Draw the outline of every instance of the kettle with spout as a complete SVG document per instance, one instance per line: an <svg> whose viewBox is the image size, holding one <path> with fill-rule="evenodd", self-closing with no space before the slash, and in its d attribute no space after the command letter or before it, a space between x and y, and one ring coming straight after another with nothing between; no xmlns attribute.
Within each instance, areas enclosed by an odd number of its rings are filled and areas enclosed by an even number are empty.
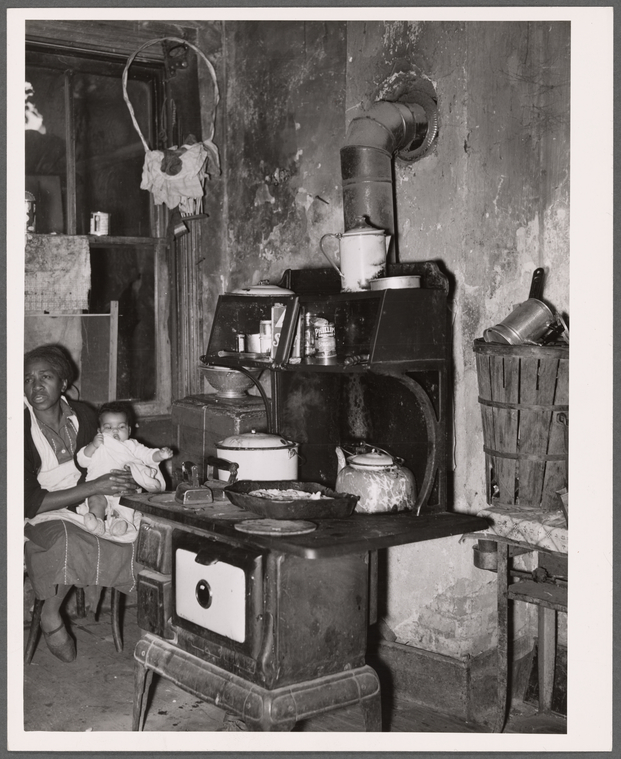
<svg viewBox="0 0 621 759"><path fill-rule="evenodd" d="M363 444L353 454L345 451L340 446L336 448L339 469L336 482L336 491L360 496L355 511L369 514L412 510L416 500L417 490L414 476L410 470L402 466L403 461L380 449Z"/></svg>
<svg viewBox="0 0 621 759"><path fill-rule="evenodd" d="M364 216L356 217L356 223L354 227L345 233L330 233L323 236L320 241L320 248L322 252L341 277L341 290L347 292L370 290L370 281L385 275L387 254L391 238L384 230L368 225ZM324 246L324 241L331 237L339 241L339 264Z"/></svg>

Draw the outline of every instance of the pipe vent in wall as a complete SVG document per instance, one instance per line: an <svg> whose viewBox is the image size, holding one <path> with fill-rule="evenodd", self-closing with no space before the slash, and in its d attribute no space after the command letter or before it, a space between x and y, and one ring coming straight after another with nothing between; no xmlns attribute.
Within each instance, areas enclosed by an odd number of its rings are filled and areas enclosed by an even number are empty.
<svg viewBox="0 0 621 759"><path fill-rule="evenodd" d="M394 217L393 158L408 162L418 161L429 153L437 138L439 126L437 100L433 86L427 79L423 80L411 72L403 72L381 88L381 98L365 112L351 121L347 134L346 145L340 150L343 195L344 227L346 231L354 226L358 217L366 217L371 224L394 235Z"/></svg>

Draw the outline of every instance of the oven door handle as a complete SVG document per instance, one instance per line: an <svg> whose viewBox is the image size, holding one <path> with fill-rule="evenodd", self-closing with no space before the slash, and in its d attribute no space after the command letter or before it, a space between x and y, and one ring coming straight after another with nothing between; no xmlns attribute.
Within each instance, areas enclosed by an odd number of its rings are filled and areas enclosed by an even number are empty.
<svg viewBox="0 0 621 759"><path fill-rule="evenodd" d="M196 552L195 562L205 566L209 566L221 561L225 563L241 567L246 561L255 559L256 554L248 552L223 544L209 541L210 542Z"/></svg>
<svg viewBox="0 0 621 759"><path fill-rule="evenodd" d="M196 555L195 562L205 566L210 566L224 559L226 551L221 549L223 548L215 544L214 545L200 549Z"/></svg>

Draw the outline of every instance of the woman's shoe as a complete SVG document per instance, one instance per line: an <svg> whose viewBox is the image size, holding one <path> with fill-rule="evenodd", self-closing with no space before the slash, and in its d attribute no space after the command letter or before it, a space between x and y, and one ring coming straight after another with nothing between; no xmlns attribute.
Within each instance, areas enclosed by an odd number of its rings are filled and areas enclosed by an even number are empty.
<svg viewBox="0 0 621 759"><path fill-rule="evenodd" d="M87 530L92 533L98 536L103 536L105 533L105 528L103 520L92 513L90 512L84 516L84 523Z"/></svg>
<svg viewBox="0 0 621 759"><path fill-rule="evenodd" d="M63 622L59 627L52 631L48 632L42 629L43 635L47 645L52 654L65 663L69 663L75 660L76 656L76 650L74 642Z"/></svg>

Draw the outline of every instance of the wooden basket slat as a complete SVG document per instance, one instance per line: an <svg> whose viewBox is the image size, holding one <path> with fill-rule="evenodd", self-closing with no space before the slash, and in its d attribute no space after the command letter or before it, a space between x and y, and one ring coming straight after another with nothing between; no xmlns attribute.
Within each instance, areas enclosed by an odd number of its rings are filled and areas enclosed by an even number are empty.
<svg viewBox="0 0 621 759"><path fill-rule="evenodd" d="M552 411L536 407L553 405L556 393L558 361L554 359L548 360L541 360L534 358L522 358L521 405L531 405L535 408L521 410L520 435L520 450L521 454L544 455L547 451L549 431L553 415ZM520 505L537 506L542 502L545 472L550 463L543 460L533 461L525 457L519 461L519 500Z"/></svg>
<svg viewBox="0 0 621 759"><path fill-rule="evenodd" d="M542 425L542 415L539 409L520 409L519 449L521 453L535 455L546 448L542 446L548 431ZM545 462L522 459L520 463L518 476L519 484L518 500L521 505L540 503L545 469ZM532 357L521 359L521 386L520 405L535 405L541 403L537 386L540 366L539 358Z"/></svg>
<svg viewBox="0 0 621 759"><path fill-rule="evenodd" d="M543 488L542 509L548 511L558 510L559 505L558 497L556 491L568 487L568 467L567 463L568 447L568 411L565 415L566 424L562 422L563 416L559 411L552 414L547 454L565 454L565 461L549 461L545 473ZM555 405L569 405L569 361L559 361L558 379L554 401Z"/></svg>
<svg viewBox="0 0 621 759"><path fill-rule="evenodd" d="M516 404L519 398L519 359L511 356L503 356L496 364L495 369L492 373L492 400L509 404ZM493 407L494 430L494 437L490 447L494 450L512 454L517 452L518 411L512 408L501 408ZM499 493L499 497L502 502L512 503L515 497L517 464L517 459L511 458L495 457L495 471Z"/></svg>
<svg viewBox="0 0 621 759"><path fill-rule="evenodd" d="M479 392L479 397L486 399L491 398L491 357L488 355L476 354L476 361ZM485 441L493 440L493 412L491 407L481 404L481 410L483 437ZM492 476L493 458L486 453L485 456L486 478L486 499L489 504L493 496L492 489Z"/></svg>

